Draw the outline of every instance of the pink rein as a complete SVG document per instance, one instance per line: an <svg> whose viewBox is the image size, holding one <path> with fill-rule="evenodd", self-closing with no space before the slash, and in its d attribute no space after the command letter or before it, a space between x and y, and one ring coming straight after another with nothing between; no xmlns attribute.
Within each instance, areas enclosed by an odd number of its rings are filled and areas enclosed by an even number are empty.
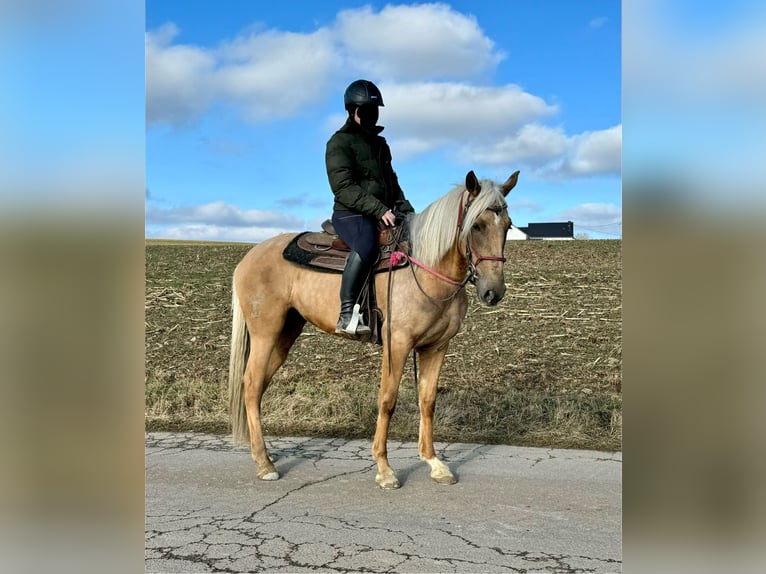
<svg viewBox="0 0 766 574"><path fill-rule="evenodd" d="M441 274L413 257L406 254L400 251L393 251L390 257L391 266L398 266L403 260L407 260L417 266L423 269L438 278L454 286L462 286L465 282L456 281Z"/></svg>

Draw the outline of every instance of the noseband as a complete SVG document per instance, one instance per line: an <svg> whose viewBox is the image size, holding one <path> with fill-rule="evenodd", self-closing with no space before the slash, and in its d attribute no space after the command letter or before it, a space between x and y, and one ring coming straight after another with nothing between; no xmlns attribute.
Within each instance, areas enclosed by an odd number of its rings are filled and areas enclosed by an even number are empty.
<svg viewBox="0 0 766 574"><path fill-rule="evenodd" d="M466 280L474 285L478 277L478 271L477 266L482 260L506 262L505 256L498 256L490 255L486 256L476 253L476 259L473 258L473 252L470 245L470 231L466 238L466 258L468 262L468 275ZM459 212L457 228L459 234L462 232L464 220L468 210L472 202L470 199L463 205L463 201L461 198L461 208ZM487 209L498 213L500 212L492 208Z"/></svg>

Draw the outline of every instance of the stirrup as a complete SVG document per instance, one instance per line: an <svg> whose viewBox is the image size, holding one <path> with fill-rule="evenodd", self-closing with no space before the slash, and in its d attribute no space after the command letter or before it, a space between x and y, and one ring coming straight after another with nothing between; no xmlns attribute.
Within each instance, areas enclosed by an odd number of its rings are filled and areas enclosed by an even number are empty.
<svg viewBox="0 0 766 574"><path fill-rule="evenodd" d="M363 323L359 304L355 304L352 313L351 317L348 323L344 328L340 328L340 326L342 319L339 320L339 325L336 329L336 333L339 333L351 338L367 341L371 338L371 329Z"/></svg>
<svg viewBox="0 0 766 574"><path fill-rule="evenodd" d="M349 334L356 334L357 328L358 326L365 327L362 321L362 318L360 314L360 304L355 304L353 308L352 315L350 320L345 330Z"/></svg>

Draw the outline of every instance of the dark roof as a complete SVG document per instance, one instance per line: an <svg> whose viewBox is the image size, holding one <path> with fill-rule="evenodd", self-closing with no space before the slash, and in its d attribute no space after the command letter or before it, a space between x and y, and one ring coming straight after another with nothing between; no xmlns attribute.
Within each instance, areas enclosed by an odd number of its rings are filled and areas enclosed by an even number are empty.
<svg viewBox="0 0 766 574"><path fill-rule="evenodd" d="M557 222L535 223L531 223L526 227L518 227L531 238L569 238L573 237L573 221L566 222Z"/></svg>

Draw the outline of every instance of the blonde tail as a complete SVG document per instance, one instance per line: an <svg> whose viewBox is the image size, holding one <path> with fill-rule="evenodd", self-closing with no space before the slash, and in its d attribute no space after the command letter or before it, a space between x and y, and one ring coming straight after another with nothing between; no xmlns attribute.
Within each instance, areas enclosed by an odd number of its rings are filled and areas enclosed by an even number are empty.
<svg viewBox="0 0 766 574"><path fill-rule="evenodd" d="M238 446L249 444L249 432L244 397L243 378L249 347L249 337L243 312L239 302L235 287L232 280L232 328L229 373L229 401L232 436L234 444Z"/></svg>

